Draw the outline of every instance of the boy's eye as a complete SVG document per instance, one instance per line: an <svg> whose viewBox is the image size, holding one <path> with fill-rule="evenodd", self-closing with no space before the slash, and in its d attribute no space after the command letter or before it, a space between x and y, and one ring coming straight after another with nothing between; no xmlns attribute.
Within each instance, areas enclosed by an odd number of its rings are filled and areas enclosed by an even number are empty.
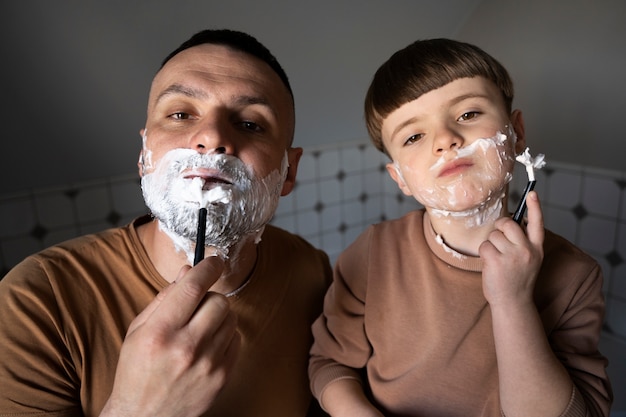
<svg viewBox="0 0 626 417"><path fill-rule="evenodd" d="M479 112L473 111L469 112L466 112L461 115L458 120L462 121L465 120L469 120L473 119L478 116Z"/></svg>
<svg viewBox="0 0 626 417"><path fill-rule="evenodd" d="M411 144L416 142L420 140L423 136L423 134L415 134L411 136L405 141L405 145Z"/></svg>

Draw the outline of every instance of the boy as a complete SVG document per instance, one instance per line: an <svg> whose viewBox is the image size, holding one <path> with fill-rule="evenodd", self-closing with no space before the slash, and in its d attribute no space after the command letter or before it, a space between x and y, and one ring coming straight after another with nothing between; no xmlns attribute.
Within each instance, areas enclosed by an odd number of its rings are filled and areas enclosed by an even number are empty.
<svg viewBox="0 0 626 417"><path fill-rule="evenodd" d="M370 227L338 258L333 283L326 296L323 315L312 325L315 338L309 368L312 390L324 409L334 416L586 416L608 416L612 395L605 369L606 361L597 350L604 309L601 270L596 262L562 238L544 230L541 209L535 192L528 195L528 223L522 228L509 217L506 202L515 156L525 149L524 124L520 110L512 111L513 87L506 70L496 60L474 45L443 39L416 42L397 52L377 71L366 97L365 113L368 130L375 145L392 159L386 169L402 191L418 200L425 208Z"/></svg>

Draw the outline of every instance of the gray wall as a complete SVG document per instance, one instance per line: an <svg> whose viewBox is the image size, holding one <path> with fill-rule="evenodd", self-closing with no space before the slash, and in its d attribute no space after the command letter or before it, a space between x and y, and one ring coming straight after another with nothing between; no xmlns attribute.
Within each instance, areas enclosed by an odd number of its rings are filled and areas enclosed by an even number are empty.
<svg viewBox="0 0 626 417"><path fill-rule="evenodd" d="M517 84L518 98L516 104L525 111L530 144L553 160L623 170L622 155L626 154L626 139L620 128L626 95L623 78L626 56L622 43L626 36L626 1L556 0L552 1L474 0L387 0L294 2L289 0L260 1L242 0L135 1L27 0L3 4L0 22L2 141L0 156L0 194L134 172L140 141L138 132L144 122L145 103L150 81L161 59L190 34L206 27L227 27L247 31L269 46L289 73L296 96L297 114L296 143L304 147L367 138L362 116L362 101L373 72L391 53L418 38L451 37L477 43L508 66Z"/></svg>

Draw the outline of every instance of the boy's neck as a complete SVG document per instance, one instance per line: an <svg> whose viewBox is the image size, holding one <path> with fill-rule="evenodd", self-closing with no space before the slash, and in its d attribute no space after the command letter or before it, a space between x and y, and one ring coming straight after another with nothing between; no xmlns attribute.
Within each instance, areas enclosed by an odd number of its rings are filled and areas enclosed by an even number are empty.
<svg viewBox="0 0 626 417"><path fill-rule="evenodd" d="M507 213L506 198L502 198L480 208L475 210L469 210L463 213L455 212L444 212L435 209L427 208L432 226L436 234L442 238L446 245L458 252L470 256L478 256L478 250L480 246L488 237L495 227L495 221Z"/></svg>

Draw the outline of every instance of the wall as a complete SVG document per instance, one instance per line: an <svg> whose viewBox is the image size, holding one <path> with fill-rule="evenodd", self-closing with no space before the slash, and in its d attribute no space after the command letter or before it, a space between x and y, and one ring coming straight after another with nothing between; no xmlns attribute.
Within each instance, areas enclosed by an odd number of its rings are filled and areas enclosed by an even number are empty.
<svg viewBox="0 0 626 417"><path fill-rule="evenodd" d="M620 170L625 168L626 143L622 120L622 109L626 108L626 80L624 76L626 65L626 50L623 43L626 38L626 2L619 0L592 1L588 0L530 0L521 2L513 0L484 0L476 7L456 37L477 44L499 59L509 70L516 84L516 106L524 111L528 140L535 152L543 152L551 158L582 165Z"/></svg>
<svg viewBox="0 0 626 417"><path fill-rule="evenodd" d="M605 329L601 343L602 352L610 358L609 371L616 395L615 411L626 411L626 172L601 170L549 160L547 167L537 173L537 190L541 199L547 227L569 239L597 259L603 268L606 305ZM419 206L415 201L403 195L389 177L383 165L388 161L368 143L345 143L307 148L299 164L297 185L291 194L282 198L272 223L301 235L328 253L332 260L370 224L386 219L395 218ZM146 212L141 196L137 175L122 176L72 184L0 198L0 276L25 256L64 239L125 223L134 217ZM516 206L527 176L520 164L511 187L511 208Z"/></svg>
<svg viewBox="0 0 626 417"><path fill-rule="evenodd" d="M289 74L296 99L297 119L296 143L307 146L366 138L362 117L362 101L369 81L378 65L394 50L418 37L452 36L479 0L366 0L320 0L313 2L295 2L288 0L183 0L86 1L80 0L29 0L3 3L0 15L0 55L3 63L0 67L0 111L4 116L0 162L1 193L125 174L135 167L141 143L138 131L143 127L148 90L153 76L163 58L193 33L204 28L232 28L250 32L271 49Z"/></svg>

